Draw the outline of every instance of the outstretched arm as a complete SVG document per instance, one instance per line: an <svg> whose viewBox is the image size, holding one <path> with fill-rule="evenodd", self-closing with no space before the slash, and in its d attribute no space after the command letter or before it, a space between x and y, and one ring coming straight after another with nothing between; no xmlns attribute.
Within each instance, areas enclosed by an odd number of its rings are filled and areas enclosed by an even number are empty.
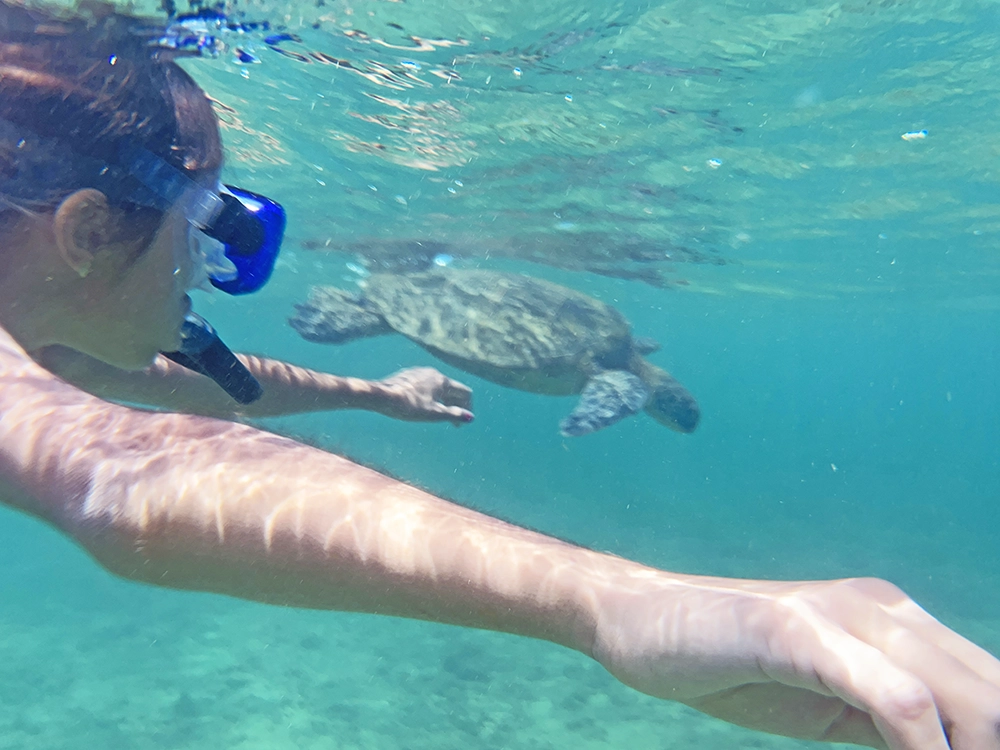
<svg viewBox="0 0 1000 750"><path fill-rule="evenodd" d="M364 409L407 421L449 421L457 425L472 421L470 388L428 367L411 368L379 381L337 376L307 369L277 360L243 354L237 356L263 386L264 395L251 405L238 405L214 382L161 356L147 369L134 372L119 369L65 347L51 346L36 353L35 357L44 367L75 386L104 399L226 419L271 417L306 412L346 409Z"/></svg>
<svg viewBox="0 0 1000 750"><path fill-rule="evenodd" d="M172 587L205 590L282 605L391 614L548 639L596 658L622 681L650 694L680 701L727 720L771 732L831 741L850 741L899 750L948 750L983 750L997 750L1000 713L1000 662L931 618L898 589L875 580L782 583L694 577L668 573L554 540L463 508L335 456L242 425L191 416L140 412L102 402L55 379L32 362L13 363L0 361L0 463L8 501L62 528L111 571L131 579Z"/></svg>

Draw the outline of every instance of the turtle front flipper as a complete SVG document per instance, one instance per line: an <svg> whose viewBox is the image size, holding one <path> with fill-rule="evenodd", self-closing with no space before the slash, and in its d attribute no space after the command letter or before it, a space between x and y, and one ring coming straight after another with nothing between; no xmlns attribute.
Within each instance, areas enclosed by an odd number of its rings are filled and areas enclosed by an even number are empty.
<svg viewBox="0 0 1000 750"><path fill-rule="evenodd" d="M641 379L632 373L624 370L608 370L593 376L586 384L572 413L560 422L560 431L563 436L581 436L609 426L643 409L650 397L649 391Z"/></svg>
<svg viewBox="0 0 1000 750"><path fill-rule="evenodd" d="M338 344L347 342L354 339L379 335L391 332L391 328L378 310L361 296L337 288L317 286L312 289L309 297L305 303L296 305L296 315L288 320L290 324L305 339L313 342Z"/></svg>

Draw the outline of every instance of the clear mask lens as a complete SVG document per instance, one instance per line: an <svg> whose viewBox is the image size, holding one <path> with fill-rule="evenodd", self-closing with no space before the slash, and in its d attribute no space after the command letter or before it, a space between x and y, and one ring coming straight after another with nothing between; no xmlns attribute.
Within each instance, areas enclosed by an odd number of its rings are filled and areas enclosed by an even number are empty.
<svg viewBox="0 0 1000 750"><path fill-rule="evenodd" d="M211 281L232 281L238 278L239 274L237 267L225 254L225 245L221 242L208 236L198 229L191 227L190 249L192 262L194 266L189 288L199 288L207 291L212 288Z"/></svg>

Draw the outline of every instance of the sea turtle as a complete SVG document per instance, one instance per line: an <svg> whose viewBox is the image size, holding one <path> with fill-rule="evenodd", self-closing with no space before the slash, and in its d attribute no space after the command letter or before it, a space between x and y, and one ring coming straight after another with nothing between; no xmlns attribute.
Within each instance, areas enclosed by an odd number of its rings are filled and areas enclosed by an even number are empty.
<svg viewBox="0 0 1000 750"><path fill-rule="evenodd" d="M445 268L406 274L373 274L366 279L361 294L324 286L314 287L306 303L298 305L290 324L308 341L339 344L358 338L396 332L406 336L443 361L495 383L527 391L555 395L582 394L574 410L559 426L563 435L578 436L604 428L642 409L660 423L682 432L694 431L701 413L693 396L673 377L642 356L660 348L654 340L632 337L629 324L618 310L580 292L526 275L494 271Z"/></svg>

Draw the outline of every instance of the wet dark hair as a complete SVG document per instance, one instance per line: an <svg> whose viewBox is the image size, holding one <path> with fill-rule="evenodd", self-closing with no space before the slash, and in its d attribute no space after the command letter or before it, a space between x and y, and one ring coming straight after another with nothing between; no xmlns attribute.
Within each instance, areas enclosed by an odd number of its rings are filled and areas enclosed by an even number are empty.
<svg viewBox="0 0 1000 750"><path fill-rule="evenodd" d="M222 149L217 120L209 99L193 79L175 62L176 52L156 47L157 23L116 12L112 6L103 4L80 5L73 14L0 0L0 221L15 208L42 210L54 208L68 195L83 188L101 189L112 205L129 209L154 207L161 212L167 208L130 170L130 153L151 154L195 180L222 167Z"/></svg>

